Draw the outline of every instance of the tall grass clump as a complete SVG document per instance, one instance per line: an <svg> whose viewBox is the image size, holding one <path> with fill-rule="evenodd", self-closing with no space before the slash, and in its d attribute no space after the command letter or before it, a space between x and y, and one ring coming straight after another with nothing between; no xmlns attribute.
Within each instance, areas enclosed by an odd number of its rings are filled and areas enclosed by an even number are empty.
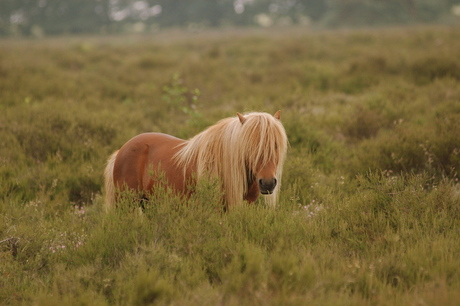
<svg viewBox="0 0 460 306"><path fill-rule="evenodd" d="M460 164L458 144L460 141L459 134L452 131L460 131L458 115L454 114L436 114L431 121L422 125L402 122L396 122L394 127L390 130L382 132L378 137L361 142L354 154L355 154L354 160L351 164L353 171L362 172L371 169L383 169L397 173L412 172L421 173L425 172L435 177L439 180L445 178L451 178L457 182L459 178L459 174Z"/></svg>

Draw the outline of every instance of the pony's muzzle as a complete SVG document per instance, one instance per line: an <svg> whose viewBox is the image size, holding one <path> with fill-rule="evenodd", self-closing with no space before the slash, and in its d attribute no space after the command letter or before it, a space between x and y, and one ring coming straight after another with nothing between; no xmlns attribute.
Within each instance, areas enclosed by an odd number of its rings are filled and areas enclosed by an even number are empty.
<svg viewBox="0 0 460 306"><path fill-rule="evenodd" d="M272 194L277 184L277 179L275 178L271 178L273 179L259 179L258 183L261 194L265 194L264 195L268 194Z"/></svg>

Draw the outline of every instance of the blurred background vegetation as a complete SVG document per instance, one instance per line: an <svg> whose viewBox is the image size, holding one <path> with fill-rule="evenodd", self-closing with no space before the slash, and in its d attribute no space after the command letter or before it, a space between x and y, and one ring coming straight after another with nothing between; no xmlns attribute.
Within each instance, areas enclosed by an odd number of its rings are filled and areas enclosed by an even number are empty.
<svg viewBox="0 0 460 306"><path fill-rule="evenodd" d="M369 26L399 25L429 23L448 24L458 23L460 16L460 0L390 0L386 1L376 0L223 0L216 1L204 0L95 0L91 1L71 0L1 0L0 5L0 36L36 36L85 33L96 33L100 34L136 32L154 32L164 28L177 27L195 30L204 28L217 27L263 26L261 27L298 25L325 28Z"/></svg>

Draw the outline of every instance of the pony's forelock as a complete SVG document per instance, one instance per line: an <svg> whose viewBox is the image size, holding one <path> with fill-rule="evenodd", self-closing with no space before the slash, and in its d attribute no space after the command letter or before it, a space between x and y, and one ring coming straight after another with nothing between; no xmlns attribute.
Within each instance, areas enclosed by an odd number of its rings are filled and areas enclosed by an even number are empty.
<svg viewBox="0 0 460 306"><path fill-rule="evenodd" d="M281 161L282 164L286 150L287 142L284 128L280 122L272 116L265 113L250 113L245 116L246 120L240 127L239 143L242 148L242 151L248 153L247 160L253 164L249 166L253 171L257 165L265 166L268 162L273 161L277 164Z"/></svg>

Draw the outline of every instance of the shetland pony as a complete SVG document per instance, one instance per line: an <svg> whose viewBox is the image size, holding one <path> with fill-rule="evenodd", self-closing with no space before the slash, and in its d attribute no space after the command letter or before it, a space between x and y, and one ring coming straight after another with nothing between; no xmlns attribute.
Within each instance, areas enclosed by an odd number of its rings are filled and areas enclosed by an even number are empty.
<svg viewBox="0 0 460 306"><path fill-rule="evenodd" d="M184 140L160 133L146 133L135 136L109 157L105 171L106 204L108 208L114 205L120 192L129 190L138 193L141 199L148 199L156 186L165 181L168 187L185 196L189 196L199 179L207 177L218 180L223 196L223 203L227 209L245 202L253 203L261 194L266 195L266 202L273 207L277 200L288 143L284 127L280 121L280 110L273 115L259 112L255 112L224 119L188 140Z"/></svg>

